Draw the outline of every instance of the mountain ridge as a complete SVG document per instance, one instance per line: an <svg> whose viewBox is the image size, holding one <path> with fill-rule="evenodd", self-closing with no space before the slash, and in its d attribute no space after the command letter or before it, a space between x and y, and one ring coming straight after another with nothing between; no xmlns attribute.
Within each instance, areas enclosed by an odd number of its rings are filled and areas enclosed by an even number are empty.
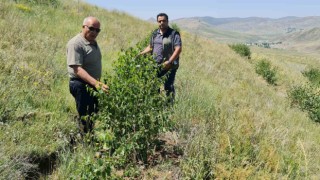
<svg viewBox="0 0 320 180"><path fill-rule="evenodd" d="M238 32L254 34L258 35L265 34L271 34L286 33L287 28L306 29L310 29L314 27L320 27L320 16L297 17L291 16L276 19L268 18L255 17L241 18L217 18L206 16L205 17L183 18L172 21L180 26L188 28L189 24L188 21L196 22L200 24L205 24L209 25L213 28ZM267 31L273 31L268 33Z"/></svg>
<svg viewBox="0 0 320 180"><path fill-rule="evenodd" d="M249 17L245 18L234 17L228 18L216 18L208 16L202 17L182 18L171 21L187 31L221 42L230 43L247 43L254 44L264 42L273 44L275 42L282 42L275 47L279 48L290 49L294 46L297 50L297 44L303 48L300 49L305 49L304 46L310 46L314 40L315 41L314 37L320 37L320 31L311 30L315 28L320 28L320 16L310 16L304 17L288 16L280 18ZM314 49L319 49L318 45L314 43ZM308 39L304 39L303 37L308 37Z"/></svg>

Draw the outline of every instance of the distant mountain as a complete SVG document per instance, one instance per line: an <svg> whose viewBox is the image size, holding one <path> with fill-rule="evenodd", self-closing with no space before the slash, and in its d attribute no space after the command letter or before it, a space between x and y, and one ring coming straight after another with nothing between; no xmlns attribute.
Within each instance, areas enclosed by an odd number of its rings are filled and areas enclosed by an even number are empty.
<svg viewBox="0 0 320 180"><path fill-rule="evenodd" d="M288 40L298 42L305 42L316 41L320 41L320 27L316 27L309 30L301 31L295 33L291 33L283 38L283 40L288 41Z"/></svg>
<svg viewBox="0 0 320 180"><path fill-rule="evenodd" d="M222 42L248 43L267 42L273 44L273 42L281 42L282 46L283 48L285 44L287 49L296 44L302 45L306 44L311 45L311 42L318 41L320 37L320 16L298 17L290 16L276 19L256 17L240 18L235 17L229 18L217 18L205 16L206 17L201 17L183 18L174 20L171 22L178 25L181 29ZM282 43L283 42L287 42L289 43Z"/></svg>
<svg viewBox="0 0 320 180"><path fill-rule="evenodd" d="M157 23L157 20L154 18L152 17L150 18L146 21L153 23Z"/></svg>
<svg viewBox="0 0 320 180"><path fill-rule="evenodd" d="M316 27L320 27L320 16L304 17L295 17L291 16L277 19L267 18L254 17L244 18L223 18L203 17L185 18L174 20L174 23L178 24L180 27L189 29L193 31L195 27L208 26L215 29L224 30L235 32L245 33L253 35L275 35L282 34L294 31L299 31L305 29L310 29Z"/></svg>
<svg viewBox="0 0 320 180"><path fill-rule="evenodd" d="M313 52L320 52L320 27L316 27L311 29L297 32L288 34L287 35L280 38L279 41L283 42L285 42L280 45L276 47L280 48L293 49L294 49L298 51Z"/></svg>

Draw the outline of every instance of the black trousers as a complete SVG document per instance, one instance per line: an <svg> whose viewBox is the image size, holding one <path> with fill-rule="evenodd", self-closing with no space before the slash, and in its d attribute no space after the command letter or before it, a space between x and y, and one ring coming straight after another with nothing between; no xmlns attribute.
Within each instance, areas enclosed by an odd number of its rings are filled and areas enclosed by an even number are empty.
<svg viewBox="0 0 320 180"><path fill-rule="evenodd" d="M90 119L90 115L91 115L98 112L98 101L97 97L92 96L88 90L88 87L93 89L96 90L95 88L87 84L87 83L80 79L70 79L69 85L70 91L70 92L73 96L74 97L76 102L76 106L79 116L79 122L80 130L86 133L93 130L93 123Z"/></svg>
<svg viewBox="0 0 320 180"><path fill-rule="evenodd" d="M164 88L166 92L167 97L168 96L171 96L170 101L172 101L172 103L173 103L175 96L175 90L174 83L177 70L178 69L170 69L172 70L167 71L169 70L160 70L158 74L158 77L166 76L166 79L164 83Z"/></svg>

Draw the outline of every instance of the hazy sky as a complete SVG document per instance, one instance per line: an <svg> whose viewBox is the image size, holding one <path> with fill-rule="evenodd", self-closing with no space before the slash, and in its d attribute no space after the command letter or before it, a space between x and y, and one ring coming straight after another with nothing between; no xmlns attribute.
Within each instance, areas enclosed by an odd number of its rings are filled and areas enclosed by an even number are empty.
<svg viewBox="0 0 320 180"><path fill-rule="evenodd" d="M287 16L296 16L300 17L309 16L320 16L320 0L157 0L85 0L86 2L111 10L118 10L139 18L145 20L156 16L159 12L166 12L171 20L180 18L189 17L209 16L218 18L227 17L262 17L279 18Z"/></svg>

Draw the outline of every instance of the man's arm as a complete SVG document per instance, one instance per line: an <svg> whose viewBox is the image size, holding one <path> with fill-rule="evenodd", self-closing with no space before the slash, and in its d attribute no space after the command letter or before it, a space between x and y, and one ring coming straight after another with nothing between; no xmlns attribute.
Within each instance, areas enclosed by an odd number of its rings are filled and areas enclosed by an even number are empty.
<svg viewBox="0 0 320 180"><path fill-rule="evenodd" d="M167 62L171 64L175 61L173 60L176 60L179 56L182 50L182 47L180 46L175 46L175 49L172 55Z"/></svg>
<svg viewBox="0 0 320 180"><path fill-rule="evenodd" d="M149 44L142 52L141 51L139 55L142 55L148 53L152 51L151 45Z"/></svg>
<svg viewBox="0 0 320 180"><path fill-rule="evenodd" d="M78 77L80 78L89 84L97 88L97 87L101 87L103 91L108 92L106 91L110 88L107 85L95 79L87 73L87 71L83 69L80 65L72 65L74 66L70 66L72 67L74 71L77 76Z"/></svg>
<svg viewBox="0 0 320 180"><path fill-rule="evenodd" d="M166 68L166 70L170 69L175 59L176 60L178 58L182 50L182 47L180 46L175 46L175 49L172 55L169 59L169 60L164 62L163 65L165 70Z"/></svg>

